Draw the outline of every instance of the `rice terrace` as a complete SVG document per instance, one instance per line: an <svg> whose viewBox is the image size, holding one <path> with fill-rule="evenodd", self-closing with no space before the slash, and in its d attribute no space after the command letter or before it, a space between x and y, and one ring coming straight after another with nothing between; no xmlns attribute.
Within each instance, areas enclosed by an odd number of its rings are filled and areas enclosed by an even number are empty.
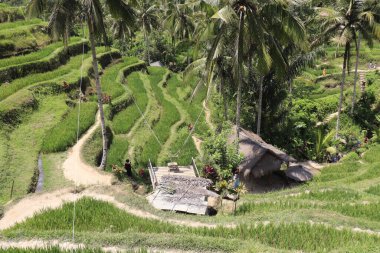
<svg viewBox="0 0 380 253"><path fill-rule="evenodd" d="M332 252L380 253L380 0L53 0L0 0L0 252L22 253L77 252Z"/></svg>

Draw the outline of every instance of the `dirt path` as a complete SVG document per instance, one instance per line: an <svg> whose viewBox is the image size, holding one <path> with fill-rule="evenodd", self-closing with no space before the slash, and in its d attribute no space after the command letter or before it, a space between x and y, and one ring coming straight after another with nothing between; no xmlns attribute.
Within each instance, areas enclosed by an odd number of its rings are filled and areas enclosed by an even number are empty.
<svg viewBox="0 0 380 253"><path fill-rule="evenodd" d="M214 128L213 124L211 120L211 113L209 109L206 104L206 100L204 100L202 104L204 109L205 114L206 122L209 126L212 131Z"/></svg>
<svg viewBox="0 0 380 253"><path fill-rule="evenodd" d="M67 188L49 193L39 194L32 195L21 200L6 210L4 217L0 221L0 231L11 227L25 220L46 209L57 209L67 202L73 202L85 197L89 197L100 201L104 201L112 204L118 208L125 211L130 214L143 218L145 218L167 222L177 225L181 225L191 227L206 227L213 228L217 225L193 221L170 219L166 219L145 211L134 208L124 203L117 201L114 196L97 192L97 188L96 186L85 189L82 193L75 193L75 188ZM117 186L109 186L110 188L106 190L111 193L120 192Z"/></svg>
<svg viewBox="0 0 380 253"><path fill-rule="evenodd" d="M86 245L82 243L74 243L66 241L52 240L48 240L32 239L34 240L10 241L0 241L0 249L7 249L11 248L24 249L31 249L29 248L38 249L45 249L51 247L57 247L63 250L69 251L73 250L73 251L86 248ZM104 252L115 253L122 252L126 252L127 250L131 250L139 253L141 249L137 247L135 248L130 248L126 249L119 246L106 246L99 248ZM185 251L174 249L163 249L149 248L147 252L156 252L179 253L191 253L194 251Z"/></svg>
<svg viewBox="0 0 380 253"><path fill-rule="evenodd" d="M31 217L37 213L45 209L52 208L58 208L66 201L72 201L76 200L76 195L71 193L69 189L63 189L50 193L38 194L32 195L21 200L17 203L12 206L5 212L4 217L0 221L0 230L6 229L16 224L25 220L26 218Z"/></svg>
<svg viewBox="0 0 380 253"><path fill-rule="evenodd" d="M203 140L202 140L197 137L193 135L193 137L192 135L193 141L197 150L199 154L202 154L201 145L203 142Z"/></svg>
<svg viewBox="0 0 380 253"><path fill-rule="evenodd" d="M100 124L100 116L98 112L95 123L82 137L68 152L68 156L63 164L64 176L68 179L72 181L77 185L84 185L84 186L100 184L101 185L111 185L112 179L112 175L107 175L100 172L99 169L94 168L87 164L83 162L80 154L85 143L89 139Z"/></svg>

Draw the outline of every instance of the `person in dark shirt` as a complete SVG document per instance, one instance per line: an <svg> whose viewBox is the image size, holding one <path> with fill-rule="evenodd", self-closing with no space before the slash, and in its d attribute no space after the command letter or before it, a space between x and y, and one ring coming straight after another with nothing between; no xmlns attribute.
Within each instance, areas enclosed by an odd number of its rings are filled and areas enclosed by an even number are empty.
<svg viewBox="0 0 380 253"><path fill-rule="evenodd" d="M131 160L127 159L124 165L124 167L126 171L127 176L131 177L132 176L131 165L130 161Z"/></svg>

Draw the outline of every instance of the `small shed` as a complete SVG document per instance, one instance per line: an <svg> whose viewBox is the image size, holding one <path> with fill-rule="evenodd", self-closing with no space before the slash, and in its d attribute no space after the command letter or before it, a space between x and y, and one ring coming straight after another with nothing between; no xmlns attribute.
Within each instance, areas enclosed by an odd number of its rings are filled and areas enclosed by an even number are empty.
<svg viewBox="0 0 380 253"><path fill-rule="evenodd" d="M241 173L243 173L244 177L252 176L258 178L272 173L280 170L283 163L288 164L291 162L295 162L296 160L281 150L267 143L260 137L254 133L244 129L240 129L239 151L244 155L244 159L239 166ZM233 141L236 135L236 127L233 135L229 138Z"/></svg>
<svg viewBox="0 0 380 253"><path fill-rule="evenodd" d="M285 171L287 177L290 178L295 181L300 182L304 182L309 181L315 176L320 173L320 172L323 167L323 166L319 164L312 161L305 161L307 162L292 163L288 166L290 167Z"/></svg>
<svg viewBox="0 0 380 253"><path fill-rule="evenodd" d="M240 153L243 154L244 158L242 162L238 167L240 171L242 180L250 191L256 190L259 188L265 188L272 189L286 187L287 183L286 176L281 169L283 164L288 165L292 162L296 162L296 160L281 150L267 143L260 137L256 134L250 131L244 129L240 129L239 148ZM236 139L236 128L235 126L230 138L230 144ZM258 192L264 192L267 190L263 189Z"/></svg>
<svg viewBox="0 0 380 253"><path fill-rule="evenodd" d="M158 61L150 63L150 66L158 67L162 67L165 66L161 63L163 62Z"/></svg>

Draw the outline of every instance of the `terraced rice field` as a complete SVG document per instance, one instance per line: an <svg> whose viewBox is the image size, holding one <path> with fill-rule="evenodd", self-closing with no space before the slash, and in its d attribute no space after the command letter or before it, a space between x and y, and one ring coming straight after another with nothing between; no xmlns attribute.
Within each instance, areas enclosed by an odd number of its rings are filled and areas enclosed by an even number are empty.
<svg viewBox="0 0 380 253"><path fill-rule="evenodd" d="M314 181L295 188L257 195L245 195L239 200L235 215L218 215L214 217L188 216L183 214L159 211L150 206L144 196L133 193L129 184L121 183L115 186L99 187L92 190L111 194L118 205L89 198L83 198L76 203L76 232L75 243L89 246L77 252L99 252L106 246L134 249L142 247L166 250L204 252L380 252L380 172L379 145L373 145L362 157L352 154L338 164L327 166ZM53 68L35 69L38 64L46 65L64 50L60 42L42 46L38 51L21 56L0 59L0 70L27 65L31 67L0 86L0 205L7 203L10 199L23 198L28 192L32 192L38 156L41 152L45 174L44 191L61 190L72 183L65 181L61 166L67 150L76 143L76 134L79 85L83 73L83 89L87 102L81 104L80 136L94 123L97 108L96 98L93 94L92 59L87 51L82 55L83 42L73 37L70 43L80 50L68 55ZM154 164L161 165L173 160L185 166L198 151L189 135L188 124L194 124L199 119L194 131L196 136L203 138L209 130L201 104L206 99L206 89L202 88L191 104L190 97L196 81L184 82L180 73L171 73L167 68L149 67L138 58L120 58L119 52L98 47L97 50L102 72L101 80L103 92L111 97L111 103L105 105L106 117L110 138L107 171L114 164L121 166L126 158L132 159L135 169L146 167L149 160ZM73 203L69 202L57 209L44 211L0 233L0 240L15 241L40 239L66 242L72 239ZM308 71L303 78L309 79L310 86L303 90L295 88L295 92L309 94L308 98L330 107L325 110L326 114L336 107L336 88L325 89L326 83L338 81L336 76L314 83L322 69ZM45 24L39 20L21 21L13 23L0 23L0 36L22 35L31 26ZM99 128L83 149L83 156L91 165L96 165L101 149L101 136ZM68 250L48 247L34 252L68 252ZM332 73L339 70L333 62L327 70ZM378 48L373 51L363 51L363 55L377 54ZM378 93L378 83L368 88ZM9 248L7 252L32 252ZM369 74L373 79L379 78L376 72ZM2 30L15 30L10 34Z"/></svg>
<svg viewBox="0 0 380 253"><path fill-rule="evenodd" d="M112 96L112 105L107 109L108 119L108 124L113 134L107 169L111 169L112 163L121 166L127 158L131 159L136 168L145 168L150 160L154 164L164 164L174 159L185 165L190 163L192 156L197 153L192 139L188 138L189 134L187 126L192 120L188 109L194 107L193 112L195 120L202 111L201 105L202 97L191 107L188 103L189 94L185 97L173 96L169 94L169 85L184 85L177 78L175 82L169 80L173 74L164 68L154 67L148 67L145 72L130 72L134 69L144 68L141 62L133 58L127 58L107 69L102 77L104 92ZM99 131L86 146L84 156L90 164L97 165L98 160L92 157L98 156L101 151L99 146L100 136ZM172 156L177 153L181 154L178 158ZM187 92L191 92L192 88L190 86ZM97 152L90 152L95 148ZM183 144L187 138L187 143Z"/></svg>
<svg viewBox="0 0 380 253"><path fill-rule="evenodd" d="M34 73L33 64L38 63L49 64L49 61L59 57L58 51L63 49L62 42L56 42L34 53L0 60L0 65L8 69L13 66L17 68L21 65L31 64L30 72L24 77L17 78L11 82L0 86L0 114L1 138L2 142L0 150L1 161L0 178L1 183L0 198L0 203L6 203L10 198L21 197L32 190L37 178L33 177L37 168L37 159L40 152L48 153L60 151L66 151L68 147L72 146L76 140L77 112L76 108L69 108L77 103L75 88L78 89L81 78L81 69L83 74L83 90L90 84L89 80L91 75L92 59L89 54L74 56L66 55L69 59L57 68L43 73ZM80 135L94 123L97 106L95 102L89 102L82 105L82 117ZM107 51L103 48L97 48L99 60L105 63L104 68L109 62L110 54L117 60L118 52L114 51ZM73 38L71 43L80 49L87 48L87 42L83 42L78 38ZM64 81L68 86L64 87Z"/></svg>
<svg viewBox="0 0 380 253"><path fill-rule="evenodd" d="M6 58L14 55L25 54L35 51L44 46L50 43L51 40L47 33L47 23L39 19L24 20L23 7L9 7L1 4L0 8L0 58ZM10 20L19 20L14 22L1 22L2 21L8 21Z"/></svg>

